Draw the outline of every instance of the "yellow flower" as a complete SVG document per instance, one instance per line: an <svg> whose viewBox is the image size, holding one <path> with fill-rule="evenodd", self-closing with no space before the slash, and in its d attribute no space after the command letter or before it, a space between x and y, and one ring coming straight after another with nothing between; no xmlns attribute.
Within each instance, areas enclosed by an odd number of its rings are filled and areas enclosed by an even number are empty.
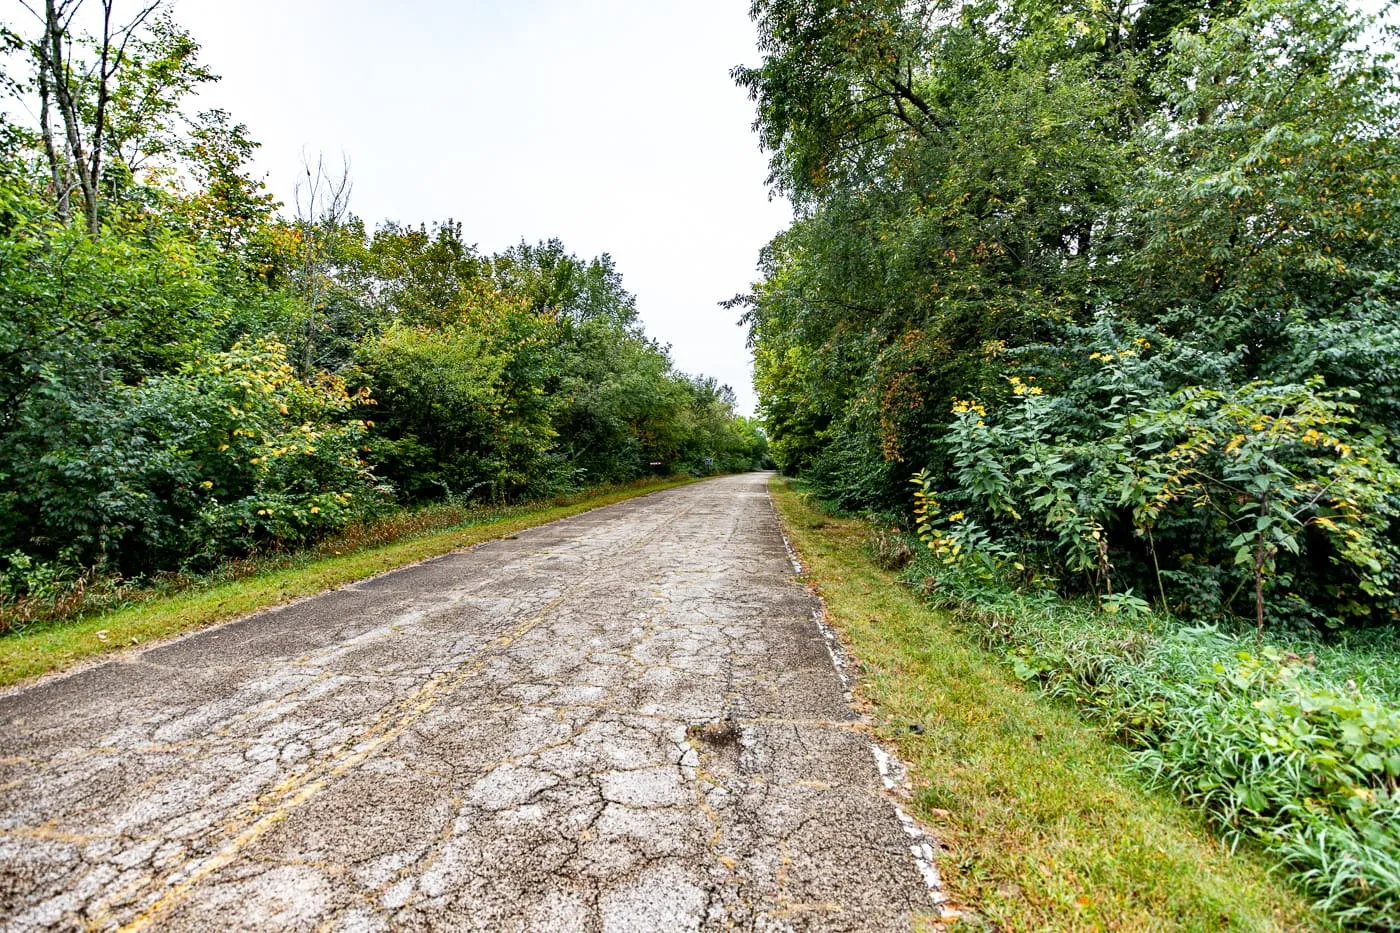
<svg viewBox="0 0 1400 933"><path fill-rule="evenodd" d="M311 514L316 514L320 512L320 508L316 506L312 506L309 510Z"/></svg>
<svg viewBox="0 0 1400 933"><path fill-rule="evenodd" d="M959 511L948 516L948 520L952 522L962 521L965 517L965 512Z"/></svg>

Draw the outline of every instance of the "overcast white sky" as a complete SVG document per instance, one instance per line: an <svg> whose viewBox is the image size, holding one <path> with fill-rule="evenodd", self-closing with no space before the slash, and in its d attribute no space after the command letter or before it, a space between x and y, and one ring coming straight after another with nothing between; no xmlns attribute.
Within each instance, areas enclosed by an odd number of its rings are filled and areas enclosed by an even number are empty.
<svg viewBox="0 0 1400 933"><path fill-rule="evenodd" d="M350 158L354 188L352 210L373 226L387 219L415 223L454 218L485 252L557 235L580 256L611 252L652 336L669 344L680 369L714 376L733 387L746 414L754 404L745 334L716 302L748 289L760 247L791 219L787 204L767 198L765 157L751 131L752 105L727 75L733 65L757 61L747 0L458 0L176 0L173 13L203 46L203 58L224 80L203 94L199 106L224 106L263 144L256 163L272 190L288 204L303 150Z"/></svg>

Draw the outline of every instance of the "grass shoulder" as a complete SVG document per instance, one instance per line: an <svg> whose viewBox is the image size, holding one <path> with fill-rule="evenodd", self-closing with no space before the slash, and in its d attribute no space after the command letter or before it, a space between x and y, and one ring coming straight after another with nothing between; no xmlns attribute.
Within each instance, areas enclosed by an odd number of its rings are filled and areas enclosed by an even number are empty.
<svg viewBox="0 0 1400 933"><path fill-rule="evenodd" d="M434 508L394 517L300 553L275 557L234 572L234 579L198 579L171 592L139 593L124 607L31 624L0 636L0 688L14 686L46 674L62 671L93 657L139 646L224 622L456 550L618 502L693 482L692 477L673 477L655 481L594 490L552 500L503 509Z"/></svg>
<svg viewBox="0 0 1400 933"><path fill-rule="evenodd" d="M997 658L873 561L866 547L868 526L860 520L832 517L783 480L775 478L771 487L776 507L813 583L824 597L831 621L862 668L862 694L876 706L882 737L900 749L915 784L914 813L934 829L947 852L938 864L954 901L971 908L973 918L1006 930L1221 930L1295 930L1328 928L1303 898L1268 874L1264 862L1249 850L1231 854L1199 816L1163 792L1148 791L1128 769L1125 752L1081 719L1070 705L1046 698L1016 678Z"/></svg>

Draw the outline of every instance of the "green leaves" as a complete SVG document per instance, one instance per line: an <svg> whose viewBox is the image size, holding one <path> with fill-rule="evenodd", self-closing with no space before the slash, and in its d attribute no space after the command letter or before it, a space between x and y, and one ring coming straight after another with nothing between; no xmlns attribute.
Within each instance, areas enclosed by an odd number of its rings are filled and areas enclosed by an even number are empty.
<svg viewBox="0 0 1400 933"><path fill-rule="evenodd" d="M799 204L798 220L764 252L764 280L744 299L762 408L780 463L847 508L902 508L904 477L923 466L977 535L1055 578L1064 590L1151 592L1156 602L1314 627L1389 620L1400 607L1395 581L1400 533L1392 521L1400 418L1400 298L1395 217L1400 217L1400 101L1390 53L1366 47L1368 22L1340 0L1156 1L1118 12L1095 4L1070 10L1033 0L995 7L968 3L938 16L932 5L765 0L754 5L764 63L736 74L758 103L758 133L773 153L773 182ZM927 106L902 121L893 74Z"/></svg>
<svg viewBox="0 0 1400 933"><path fill-rule="evenodd" d="M1290 870L1323 911L1342 924L1388 929L1400 922L1400 875L1394 871L1400 849L1396 818L1400 810L1400 710L1394 689L1358 688L1353 680L1378 667L1394 673L1396 662L1394 633L1376 640L1377 655L1305 641L1258 648L1252 640L1213 628L1166 624L1161 617L1100 614L1090 607L997 586L968 591L938 577L929 590L975 638L1008 661L1014 675L1068 702L1132 749L1132 759L1148 781L1200 807L1230 843L1251 838Z"/></svg>

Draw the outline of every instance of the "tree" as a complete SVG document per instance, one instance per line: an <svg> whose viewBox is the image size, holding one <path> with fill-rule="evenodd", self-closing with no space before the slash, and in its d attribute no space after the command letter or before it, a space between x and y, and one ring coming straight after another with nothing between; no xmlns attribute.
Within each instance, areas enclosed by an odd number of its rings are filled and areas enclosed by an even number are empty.
<svg viewBox="0 0 1400 933"><path fill-rule="evenodd" d="M324 362L317 351L321 331L326 325L324 319L325 306L334 287L332 276L344 232L352 220L349 205L352 188L348 160L343 160L339 173L333 173L319 154L314 162L304 154L302 166L303 177L295 187L295 219L293 228L296 246L296 260L293 280L303 306L304 323L300 337L300 371L303 379L310 379L319 364Z"/></svg>
<svg viewBox="0 0 1400 933"><path fill-rule="evenodd" d="M167 16L158 16L164 0L139 4L127 18L117 19L116 0L99 0L98 32L90 37L73 31L86 0L45 0L42 11L21 0L41 24L41 34L28 44L36 66L34 83L39 99L39 131L49 171L52 194L61 221L71 218L73 194L80 196L83 220L90 234L97 234L101 221L102 202L127 187L130 176L151 159L173 151L181 100L199 85L216 77L198 62L198 45ZM81 51L90 50L92 61L84 60Z"/></svg>
<svg viewBox="0 0 1400 933"><path fill-rule="evenodd" d="M1387 580L1397 538L1386 497L1400 421L1395 222L1400 175L1395 74L1390 52L1367 47L1368 22L1339 0L1154 0L1150 2L925 4L760 0L753 5L764 61L735 75L756 99L758 136L772 152L771 182L797 204L797 219L762 254L763 280L733 303L749 328L762 415L778 462L848 508L907 509L906 478L923 467L929 491L963 507L962 542L1013 554L1069 591L1112 587L1215 594L1202 605L1244 609L1228 586L1251 588L1250 615L1328 625L1385 618L1395 606ZM1138 521L1141 504L1119 486L1120 471L1162 466L1129 436L1133 416L1173 410L1182 393L1217 393L1212 412L1259 403L1238 445L1210 462L1213 520L1175 511L1160 525ZM1318 491L1343 481L1291 447L1252 442L1254 423L1300 425L1310 399L1355 389L1347 447L1362 449L1348 501L1368 503L1346 528L1363 536L1376 571L1327 530L1341 508ZM1222 571L1203 564L1236 556L1233 540L1250 543L1246 563ZM1262 450L1237 477L1229 464Z"/></svg>

